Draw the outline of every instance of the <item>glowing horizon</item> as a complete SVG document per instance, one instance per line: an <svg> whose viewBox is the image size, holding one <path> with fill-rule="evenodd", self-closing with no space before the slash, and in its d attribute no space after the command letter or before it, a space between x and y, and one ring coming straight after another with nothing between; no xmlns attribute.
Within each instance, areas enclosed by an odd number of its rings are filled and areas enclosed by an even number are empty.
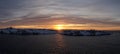
<svg viewBox="0 0 120 54"><path fill-rule="evenodd" d="M26 25L21 26L23 25L19 26L13 26L11 27L18 28L25 28L38 29L49 29L62 30L67 29L80 30L88 30L92 29L99 30L119 30L120 27L116 27L110 26L111 27L105 26L92 26L88 25L84 24L86 25L82 24L58 24L54 25L28 25L24 26Z"/></svg>

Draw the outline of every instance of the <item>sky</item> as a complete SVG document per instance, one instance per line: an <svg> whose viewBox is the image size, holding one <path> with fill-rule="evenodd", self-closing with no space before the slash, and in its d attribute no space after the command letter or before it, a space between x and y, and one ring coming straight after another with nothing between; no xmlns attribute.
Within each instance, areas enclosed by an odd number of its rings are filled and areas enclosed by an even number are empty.
<svg viewBox="0 0 120 54"><path fill-rule="evenodd" d="M65 28L63 29L92 29L109 30L120 30L120 0L0 0L0 28L12 27L21 28L54 28L56 24L57 25L61 25Z"/></svg>

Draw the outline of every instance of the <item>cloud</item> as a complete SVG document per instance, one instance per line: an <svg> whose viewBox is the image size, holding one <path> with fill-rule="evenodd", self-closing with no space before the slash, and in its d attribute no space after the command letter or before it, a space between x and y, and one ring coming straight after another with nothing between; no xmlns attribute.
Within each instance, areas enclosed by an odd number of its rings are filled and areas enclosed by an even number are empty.
<svg viewBox="0 0 120 54"><path fill-rule="evenodd" d="M9 22L14 21L22 20L22 18L13 18L15 19L10 19L1 21L1 23L5 23Z"/></svg>
<svg viewBox="0 0 120 54"><path fill-rule="evenodd" d="M103 25L116 25L120 26L120 10L119 12L120 8L120 1L118 0L33 0L35 1L31 0L0 0L0 25L7 26L22 25L31 25L29 24L36 25L41 25L45 24L46 25L51 24L49 25L54 24L63 24L61 23L68 24L94 24L98 25L96 24ZM4 25L3 24L4 22Z"/></svg>
<svg viewBox="0 0 120 54"><path fill-rule="evenodd" d="M67 14L82 15L92 15L92 16L96 15L105 16L105 15L117 17L120 15L119 12L119 1L117 0L112 1L114 0L51 0L53 1L47 0L33 0L35 1L31 0L9 0L11 1L7 0L1 0L0 4L1 10L0 9L1 13L0 11L1 18L13 18L23 16L28 14L32 12L39 12L43 14L57 14L55 13Z"/></svg>

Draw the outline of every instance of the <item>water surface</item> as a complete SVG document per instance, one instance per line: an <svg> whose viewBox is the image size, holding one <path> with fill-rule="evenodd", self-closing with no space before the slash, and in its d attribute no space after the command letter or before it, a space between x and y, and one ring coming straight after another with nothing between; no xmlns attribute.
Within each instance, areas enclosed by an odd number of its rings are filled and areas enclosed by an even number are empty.
<svg viewBox="0 0 120 54"><path fill-rule="evenodd" d="M120 54L119 49L120 51L120 37L119 33L117 33L112 35L106 36L74 36L76 37L72 36L64 36L59 34L49 35L0 35L0 54L71 54L69 53L74 54L97 54L95 53L100 54Z"/></svg>

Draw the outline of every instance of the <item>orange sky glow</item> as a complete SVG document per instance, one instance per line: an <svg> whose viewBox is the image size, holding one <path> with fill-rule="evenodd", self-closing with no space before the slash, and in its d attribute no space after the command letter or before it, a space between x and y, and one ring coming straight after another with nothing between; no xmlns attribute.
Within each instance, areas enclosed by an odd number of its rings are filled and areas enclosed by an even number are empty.
<svg viewBox="0 0 120 54"><path fill-rule="evenodd" d="M15 28L27 28L40 29L52 29L59 30L68 29L81 30L88 30L92 29L99 30L116 30L120 29L120 27L114 27L110 26L112 27L102 26L92 26L84 24L57 24L55 25L28 25L24 26L26 25L16 26L12 26Z"/></svg>

